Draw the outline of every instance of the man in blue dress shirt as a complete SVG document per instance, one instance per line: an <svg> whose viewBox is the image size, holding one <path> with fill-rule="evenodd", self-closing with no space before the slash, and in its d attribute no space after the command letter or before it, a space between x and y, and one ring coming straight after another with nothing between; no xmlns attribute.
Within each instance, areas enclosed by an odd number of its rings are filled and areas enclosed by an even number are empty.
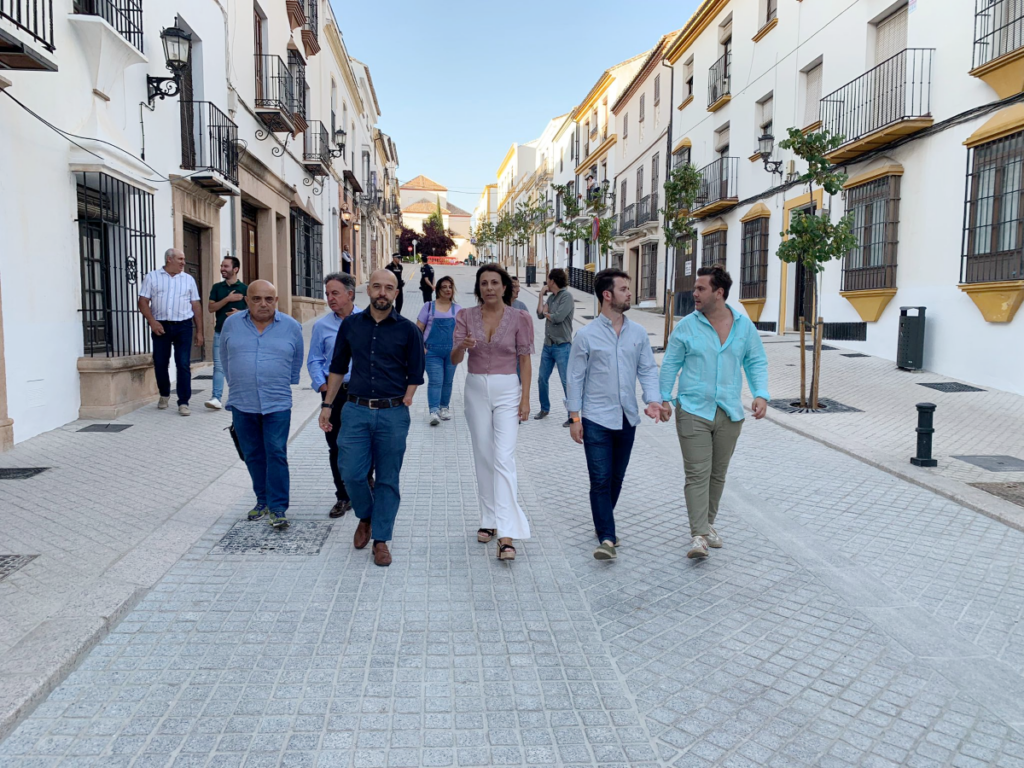
<svg viewBox="0 0 1024 768"><path fill-rule="evenodd" d="M338 331L345 318L361 311L354 303L356 285L353 276L343 273L331 273L324 278L325 295L331 312L316 321L313 327L307 365L313 389L321 393L322 402L326 396L330 364ZM351 501L341 476L339 461L338 439L341 429L341 416L342 406L346 398L350 373L345 373L340 391L343 398L335 398L330 413L331 430L324 434L328 445L332 475L336 490L336 501L329 513L330 518L342 517L351 507Z"/></svg>
<svg viewBox="0 0 1024 768"><path fill-rule="evenodd" d="M248 309L226 318L221 335L221 355L229 392L227 407L232 413L233 424L253 485L257 503L248 515L248 520L257 520L266 515L271 526L279 529L287 527L290 479L287 458L287 444L292 403L291 385L298 384L302 367L304 347L301 326L297 321L277 310L278 297L274 284L258 279L248 287L246 299Z"/></svg>
<svg viewBox="0 0 1024 768"><path fill-rule="evenodd" d="M640 380L647 416L657 420L661 415L658 370L645 328L624 317L632 304L628 273L614 269L607 269L595 274L594 290L600 304L600 315L578 333L573 341L568 363L566 408L569 412L571 438L584 446L590 480L590 501L595 530L599 544L592 555L599 560L615 560L617 541L613 511L619 497L634 441L636 427L640 422L635 383Z"/></svg>
<svg viewBox="0 0 1024 768"><path fill-rule="evenodd" d="M676 429L683 457L686 480L684 490L692 540L688 554L689 558L707 558L708 548L722 547L722 540L714 527L728 467L745 418L741 397L744 372L754 398L752 408L755 419L764 418L769 397L767 358L758 332L751 321L726 303L732 283L731 277L721 265L698 268L693 292L695 311L678 322L669 340L661 369L662 419L667 421L672 412L671 401L676 401ZM679 381L677 397L673 398L677 377Z"/></svg>

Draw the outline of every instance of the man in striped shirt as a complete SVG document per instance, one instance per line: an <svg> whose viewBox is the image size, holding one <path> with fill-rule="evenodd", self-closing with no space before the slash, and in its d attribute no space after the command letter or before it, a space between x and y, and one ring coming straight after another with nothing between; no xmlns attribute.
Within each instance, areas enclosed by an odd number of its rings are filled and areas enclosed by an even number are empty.
<svg viewBox="0 0 1024 768"><path fill-rule="evenodd" d="M190 360L193 341L193 322L195 326L195 342L199 347L204 344L202 324L202 307L196 283L192 276L185 272L185 257L182 251L172 248L165 251L165 266L146 274L139 293L138 307L152 331L154 368L160 396L157 408L168 409L170 394L169 364L173 347L177 376L177 391L178 413L183 416L190 416L191 379Z"/></svg>

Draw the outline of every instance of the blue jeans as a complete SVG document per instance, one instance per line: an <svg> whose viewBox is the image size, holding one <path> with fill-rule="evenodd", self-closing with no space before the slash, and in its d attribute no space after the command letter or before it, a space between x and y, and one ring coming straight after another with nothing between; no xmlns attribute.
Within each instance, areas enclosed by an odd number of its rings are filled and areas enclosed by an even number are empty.
<svg viewBox="0 0 1024 768"><path fill-rule="evenodd" d="M599 541L616 541L614 516L613 512L618 500L630 458L635 436L635 428L623 417L622 429L612 430L587 419L582 419L585 453L590 481L590 502L595 529Z"/></svg>
<svg viewBox="0 0 1024 768"><path fill-rule="evenodd" d="M290 410L268 414L248 413L232 409L232 420L253 485L257 506L262 506L277 514L282 514L289 508L290 477L287 456L287 444L291 414Z"/></svg>
<svg viewBox="0 0 1024 768"><path fill-rule="evenodd" d="M370 519L373 541L389 541L392 537L394 523L400 503L399 477L403 462L410 423L409 409L403 405L384 409L372 409L350 402L343 404L340 442L342 479L350 497L356 516L360 519ZM375 472L375 482L372 490L367 477L372 465Z"/></svg>
<svg viewBox="0 0 1024 768"><path fill-rule="evenodd" d="M430 413L435 413L440 408L448 408L450 404L454 378L457 367L451 361L451 347L435 347L427 346L425 361L425 367L428 380L428 405Z"/></svg>
<svg viewBox="0 0 1024 768"><path fill-rule="evenodd" d="M539 368L538 381L538 391L541 411L551 411L548 382L553 369L557 365L563 392L566 393L567 368L571 349L571 342L557 345L543 345Z"/></svg>
<svg viewBox="0 0 1024 768"><path fill-rule="evenodd" d="M214 335L213 354L213 364L212 399L222 400L225 377L219 349L220 344L221 332L215 331Z"/></svg>
<svg viewBox="0 0 1024 768"><path fill-rule="evenodd" d="M173 346L173 353L177 374L177 405L188 405L191 395L191 375L190 364L193 335L193 320L173 321L161 322L165 332L161 337L152 333L154 369L160 397L170 397L169 365Z"/></svg>

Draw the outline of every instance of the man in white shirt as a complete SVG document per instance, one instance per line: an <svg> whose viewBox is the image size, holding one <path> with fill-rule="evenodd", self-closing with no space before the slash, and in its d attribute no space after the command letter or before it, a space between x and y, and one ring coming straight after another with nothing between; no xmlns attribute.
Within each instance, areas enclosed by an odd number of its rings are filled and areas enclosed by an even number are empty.
<svg viewBox="0 0 1024 768"><path fill-rule="evenodd" d="M185 270L185 257L182 251L172 248L165 251L165 266L146 274L139 293L138 307L152 331L154 368L160 396L157 407L162 410L168 408L170 396L169 365L173 346L173 351L177 374L177 391L178 413L183 416L190 416L191 378L190 361L193 342L193 322L195 326L195 342L199 347L204 344L201 301L195 281Z"/></svg>

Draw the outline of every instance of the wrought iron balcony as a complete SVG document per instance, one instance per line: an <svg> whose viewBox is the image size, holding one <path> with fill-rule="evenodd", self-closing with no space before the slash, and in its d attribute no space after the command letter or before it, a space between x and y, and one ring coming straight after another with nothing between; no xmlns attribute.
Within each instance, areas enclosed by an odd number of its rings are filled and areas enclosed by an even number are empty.
<svg viewBox="0 0 1024 768"><path fill-rule="evenodd" d="M307 56L312 56L317 54L320 50L320 45L318 39L319 24L318 21L318 0L303 0L305 16L305 22L303 25L302 37L303 43Z"/></svg>
<svg viewBox="0 0 1024 768"><path fill-rule="evenodd" d="M637 204L635 219L635 226L639 227L645 224L650 220L651 206L651 201L650 196L644 196Z"/></svg>
<svg viewBox="0 0 1024 768"><path fill-rule="evenodd" d="M619 235L623 234L635 228L636 210L637 206L635 203L626 206L622 211L620 217L620 222Z"/></svg>
<svg viewBox="0 0 1024 768"><path fill-rule="evenodd" d="M844 144L827 156L833 162L845 162L930 126L934 123L930 113L930 96L933 49L906 49L820 100L820 115L823 130L844 137Z"/></svg>
<svg viewBox="0 0 1024 768"><path fill-rule="evenodd" d="M308 125L307 117L306 82L306 65L300 54L295 50L288 50L288 67L293 80L291 110L295 127L293 133L297 135L307 129Z"/></svg>
<svg viewBox="0 0 1024 768"><path fill-rule="evenodd" d="M106 20L119 34L139 51L144 53L143 13L141 0L74 0L73 10L75 14L98 16Z"/></svg>
<svg viewBox="0 0 1024 768"><path fill-rule="evenodd" d="M294 102L294 78L280 56L255 54L255 81L256 89L255 108L257 115L272 133L294 133L296 125L292 110Z"/></svg>
<svg viewBox="0 0 1024 768"><path fill-rule="evenodd" d="M976 0L973 69L979 69L1010 53L1024 47L1024 6L1017 0Z"/></svg>
<svg viewBox="0 0 1024 768"><path fill-rule="evenodd" d="M731 99L731 52L726 52L719 60L715 62L709 70L708 91L708 110L714 112Z"/></svg>
<svg viewBox="0 0 1024 768"><path fill-rule="evenodd" d="M320 120L310 120L308 129L304 133L303 161L306 171L313 176L328 176L331 160L330 154L329 135L326 127Z"/></svg>
<svg viewBox="0 0 1024 768"><path fill-rule="evenodd" d="M217 195L238 195L238 126L212 103L203 101L180 101L182 168L197 172L189 176L191 181Z"/></svg>
<svg viewBox="0 0 1024 768"><path fill-rule="evenodd" d="M700 170L701 180L695 204L694 216L699 218L711 215L734 205L738 202L737 182L739 164L739 158L731 157L724 157L706 166Z"/></svg>
<svg viewBox="0 0 1024 768"><path fill-rule="evenodd" d="M0 0L0 69L43 71L56 71L56 65L34 50L28 43L36 43L48 53L54 53L55 49L54 41L52 0ZM16 33L8 30L9 24L21 33Z"/></svg>

